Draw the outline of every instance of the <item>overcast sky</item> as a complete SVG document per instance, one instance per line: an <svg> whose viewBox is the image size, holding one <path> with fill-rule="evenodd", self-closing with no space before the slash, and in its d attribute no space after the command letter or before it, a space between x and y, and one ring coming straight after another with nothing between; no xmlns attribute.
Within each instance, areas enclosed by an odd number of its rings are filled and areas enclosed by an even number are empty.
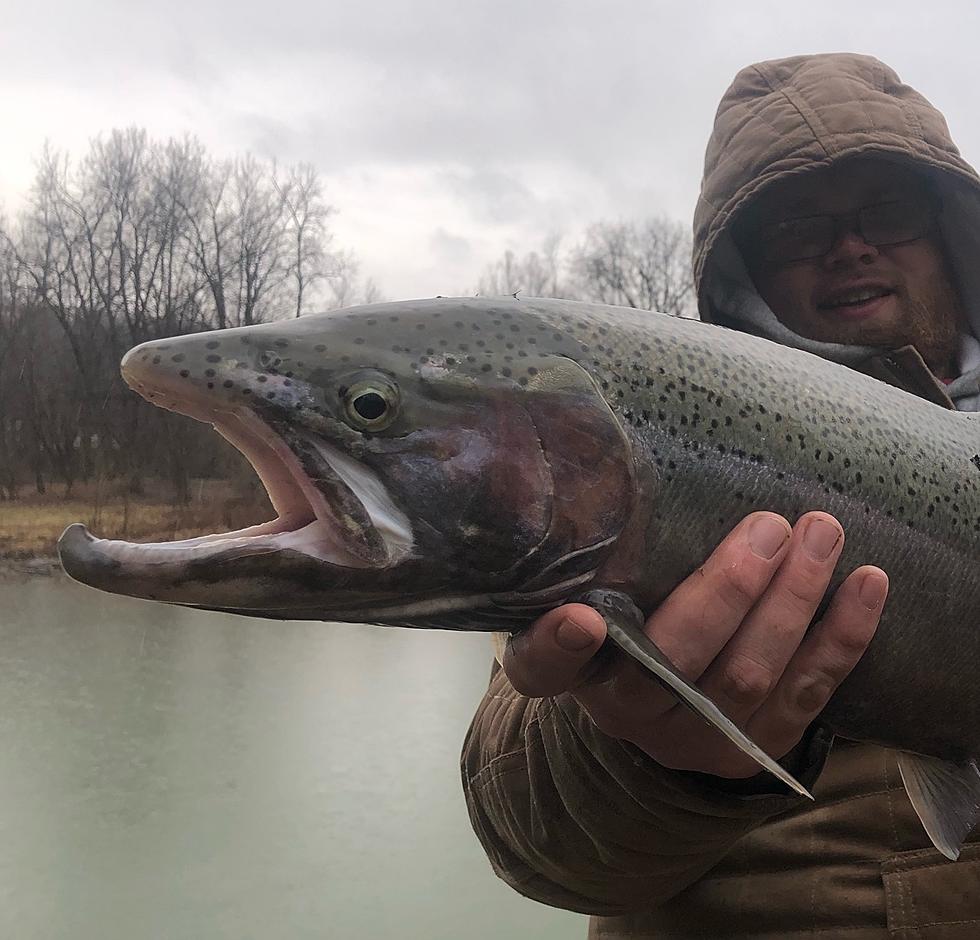
<svg viewBox="0 0 980 940"><path fill-rule="evenodd" d="M337 243L355 251L388 300L472 291L484 267L509 247L521 253L538 247L551 232L573 239L589 221L666 213L689 223L696 198L704 148L718 100L739 68L754 61L808 52L853 51L877 55L942 109L966 158L980 163L977 66L980 4L924 2L806 4L782 2L465 2L190 0L144 3L135 0L50 0L5 4L0 40L0 203L13 214L33 179L33 161L45 141L79 154L99 131L138 124L155 137L194 133L219 157L249 151L285 162L310 161L320 169L335 216Z"/></svg>

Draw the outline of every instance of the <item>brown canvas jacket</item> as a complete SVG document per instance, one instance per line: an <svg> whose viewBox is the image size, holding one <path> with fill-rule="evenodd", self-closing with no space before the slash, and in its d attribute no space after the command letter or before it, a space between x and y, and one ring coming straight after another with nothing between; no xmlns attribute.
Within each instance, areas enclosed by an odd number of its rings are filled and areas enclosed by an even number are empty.
<svg viewBox="0 0 980 940"><path fill-rule="evenodd" d="M745 794L743 786L707 776L666 770L630 744L603 736L571 696L532 700L519 695L497 668L463 745L462 778L470 819L496 873L520 893L548 904L589 914L591 938L819 938L964 940L980 938L980 831L973 833L958 862L950 863L932 848L902 788L893 751L837 740L832 748L813 732L793 759L802 781L813 784L814 804L781 791ZM739 74L721 103L707 152L704 181L695 217L694 263L702 318L749 331L843 362L946 407L976 407L977 375L962 376L947 388L932 378L915 349L881 350L813 343L781 327L754 291L728 232L734 218L765 187L786 174L804 172L836 160L870 152L913 164L932 176L943 200L943 231L961 295L972 319L980 285L980 209L980 179L955 149L942 116L883 64L863 55L799 57L754 65Z"/></svg>

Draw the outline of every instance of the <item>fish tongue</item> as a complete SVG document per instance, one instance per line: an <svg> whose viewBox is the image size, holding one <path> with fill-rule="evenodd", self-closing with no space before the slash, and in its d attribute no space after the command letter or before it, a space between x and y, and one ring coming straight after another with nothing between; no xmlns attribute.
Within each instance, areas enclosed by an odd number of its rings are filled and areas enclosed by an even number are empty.
<svg viewBox="0 0 980 940"><path fill-rule="evenodd" d="M980 818L980 772L975 761L962 764L900 751L898 761L903 782L912 804L932 842L943 855L952 860L958 858L964 840Z"/></svg>

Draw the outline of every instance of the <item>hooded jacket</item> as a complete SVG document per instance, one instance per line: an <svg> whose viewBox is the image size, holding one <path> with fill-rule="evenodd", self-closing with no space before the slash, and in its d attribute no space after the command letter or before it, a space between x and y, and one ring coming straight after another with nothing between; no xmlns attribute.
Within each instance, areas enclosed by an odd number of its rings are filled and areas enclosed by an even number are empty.
<svg viewBox="0 0 980 940"><path fill-rule="evenodd" d="M869 372L904 387L909 376L891 377L886 361L897 351L820 342L803 338L780 323L755 290L731 234L740 214L773 184L856 157L873 157L901 163L926 177L941 201L940 230L955 281L974 335L980 335L980 185L978 173L959 155L942 114L884 64L866 55L838 54L795 57L756 64L740 71L720 103L706 153L702 186L694 217L693 268L700 318L751 333ZM980 410L980 345L966 340L960 359L964 373L944 391L963 410ZM948 403L945 395L935 395L936 382L917 373L914 391L940 403ZM906 364L918 360L908 349L898 359Z"/></svg>
<svg viewBox="0 0 980 940"><path fill-rule="evenodd" d="M603 735L571 695L527 700L496 667L463 746L462 776L471 821L496 873L522 894L548 904L590 914L590 938L757 938L820 937L868 940L907 938L957 940L980 937L980 833L972 834L958 861L951 864L932 848L904 793L893 752L872 745L837 742L827 755L827 744L812 734L796 757L800 779L813 785L815 804L780 792L741 794L739 785L704 775L666 770L632 745ZM970 262L980 256L980 177L959 155L941 114L882 63L870 57L843 54L795 57L753 65L739 72L719 106L706 155L704 177L694 221L694 272L701 318L807 350L862 370L945 406L974 410L980 405L980 343L968 336L963 338L962 375L946 388L934 379L913 347L891 350L813 342L780 325L753 287L731 236L732 225L759 194L777 181L852 157L872 155L902 162L928 175L943 204L941 228L954 276L975 333L980 319L980 269Z"/></svg>

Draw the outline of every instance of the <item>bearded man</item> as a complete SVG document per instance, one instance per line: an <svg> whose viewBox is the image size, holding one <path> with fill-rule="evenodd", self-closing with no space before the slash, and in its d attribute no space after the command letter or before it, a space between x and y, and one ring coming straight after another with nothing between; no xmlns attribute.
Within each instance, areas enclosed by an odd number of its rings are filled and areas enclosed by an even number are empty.
<svg viewBox="0 0 980 940"><path fill-rule="evenodd" d="M932 847L904 792L894 753L875 745L825 740L812 722L871 642L887 593L887 574L869 563L846 576L820 621L812 623L840 556L845 534L833 516L815 510L794 521L761 511L746 518L649 618L646 629L659 647L759 744L814 790L814 804L793 795L623 658L593 674L606 629L597 612L577 604L559 608L511 641L470 729L463 751L463 779L471 820L496 872L523 895L591 916L590 938L782 938L803 933L860 940L916 937L980 937L980 833L971 834L957 862L949 863ZM702 188L694 220L694 273L702 319L816 353L949 408L980 410L980 348L972 306L980 288L980 177L959 155L941 114L886 66L870 57L838 53L758 63L741 71L721 102L707 150Z"/></svg>

